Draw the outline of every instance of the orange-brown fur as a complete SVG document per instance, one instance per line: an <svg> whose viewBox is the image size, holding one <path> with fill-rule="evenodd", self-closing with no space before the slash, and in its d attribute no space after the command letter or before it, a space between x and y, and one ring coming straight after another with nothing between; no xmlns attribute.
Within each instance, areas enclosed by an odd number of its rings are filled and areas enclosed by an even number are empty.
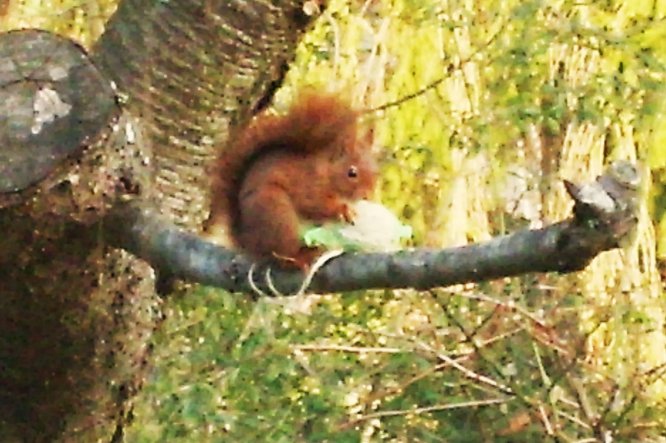
<svg viewBox="0 0 666 443"><path fill-rule="evenodd" d="M309 93L304 95L283 115L260 114L233 142L219 157L213 179L211 213L208 226L222 223L229 228L230 235L235 245L257 259L276 258L286 265L307 268L319 251L304 246L299 239L299 226L304 221L319 223L341 219L349 221L352 216L348 204L367 195L374 185L376 170L371 153L369 136L361 135L357 125L358 113L346 103L331 95Z"/></svg>

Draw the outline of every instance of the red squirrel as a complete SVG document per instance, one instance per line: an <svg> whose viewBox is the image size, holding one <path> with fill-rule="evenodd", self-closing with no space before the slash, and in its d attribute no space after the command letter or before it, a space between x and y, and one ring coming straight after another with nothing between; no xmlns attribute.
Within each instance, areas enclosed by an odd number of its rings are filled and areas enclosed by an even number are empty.
<svg viewBox="0 0 666 443"><path fill-rule="evenodd" d="M351 222L354 216L348 204L367 196L374 186L376 175L375 161L371 153L370 131L362 133L358 127L359 112L334 95L310 92L301 95L284 115L276 115L263 112L235 137L232 145L222 152L216 163L213 176L211 211L207 226L222 224L227 228L234 245L255 259L277 259L282 266L306 270L321 251L304 245L301 240L299 230L303 222L318 223L341 220Z"/></svg>

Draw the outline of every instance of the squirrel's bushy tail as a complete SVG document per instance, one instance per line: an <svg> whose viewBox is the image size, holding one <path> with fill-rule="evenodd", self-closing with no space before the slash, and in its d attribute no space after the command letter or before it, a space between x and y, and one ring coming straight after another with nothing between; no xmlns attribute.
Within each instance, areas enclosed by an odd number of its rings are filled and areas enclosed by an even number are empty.
<svg viewBox="0 0 666 443"><path fill-rule="evenodd" d="M234 230L233 221L239 219L238 195L246 172L256 158L274 149L282 149L294 152L311 153L323 150L343 135L355 132L358 113L345 101L334 95L310 91L300 94L285 115L272 115L264 113L255 118L248 126L231 138L215 163L212 173L212 196L210 216L205 229L221 223L228 229Z"/></svg>

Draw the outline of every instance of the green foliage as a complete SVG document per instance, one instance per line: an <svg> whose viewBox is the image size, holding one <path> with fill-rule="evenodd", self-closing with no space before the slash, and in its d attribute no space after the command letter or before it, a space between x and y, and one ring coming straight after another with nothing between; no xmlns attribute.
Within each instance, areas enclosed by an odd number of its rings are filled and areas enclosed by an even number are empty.
<svg viewBox="0 0 666 443"><path fill-rule="evenodd" d="M471 299L445 292L397 297L382 292L294 301L250 303L244 297L221 294L215 290L200 289L175 302L180 310L171 312L157 342L169 344L156 347L158 365L135 410L136 424L128 434L129 441L359 441L363 440L438 441L538 441L545 437L543 423L526 411L543 411L561 435L592 436L593 432L579 424L587 419L575 400L580 396L600 418L599 426L636 436L635 424L649 417L654 425L663 424L658 407L638 408L633 386L629 390L586 373L581 340L567 344L549 342L560 333L570 332L572 310L547 298L531 298L531 304L547 311L551 323L563 329L550 329L509 307L524 297L517 291L496 306L470 292ZM436 318L420 318L425 313L440 313ZM464 366L468 372L455 371L455 363ZM498 339L499 330L510 334L504 339ZM516 393L512 397L503 393L507 389ZM499 402L483 406L489 399Z"/></svg>
<svg viewBox="0 0 666 443"><path fill-rule="evenodd" d="M42 1L20 0L11 0L6 2L6 15L0 18L0 30L5 31L13 29L29 27L44 29L69 37L88 47L96 40L103 31L105 22L115 10L118 0L56 0Z"/></svg>

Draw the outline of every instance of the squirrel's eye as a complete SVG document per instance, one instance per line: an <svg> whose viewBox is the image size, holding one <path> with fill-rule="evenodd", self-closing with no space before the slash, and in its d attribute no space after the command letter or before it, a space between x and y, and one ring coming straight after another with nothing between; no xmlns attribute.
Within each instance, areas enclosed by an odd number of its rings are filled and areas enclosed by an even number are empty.
<svg viewBox="0 0 666 443"><path fill-rule="evenodd" d="M358 175L358 171L356 166L351 166L348 170L348 177L352 178L356 178Z"/></svg>

